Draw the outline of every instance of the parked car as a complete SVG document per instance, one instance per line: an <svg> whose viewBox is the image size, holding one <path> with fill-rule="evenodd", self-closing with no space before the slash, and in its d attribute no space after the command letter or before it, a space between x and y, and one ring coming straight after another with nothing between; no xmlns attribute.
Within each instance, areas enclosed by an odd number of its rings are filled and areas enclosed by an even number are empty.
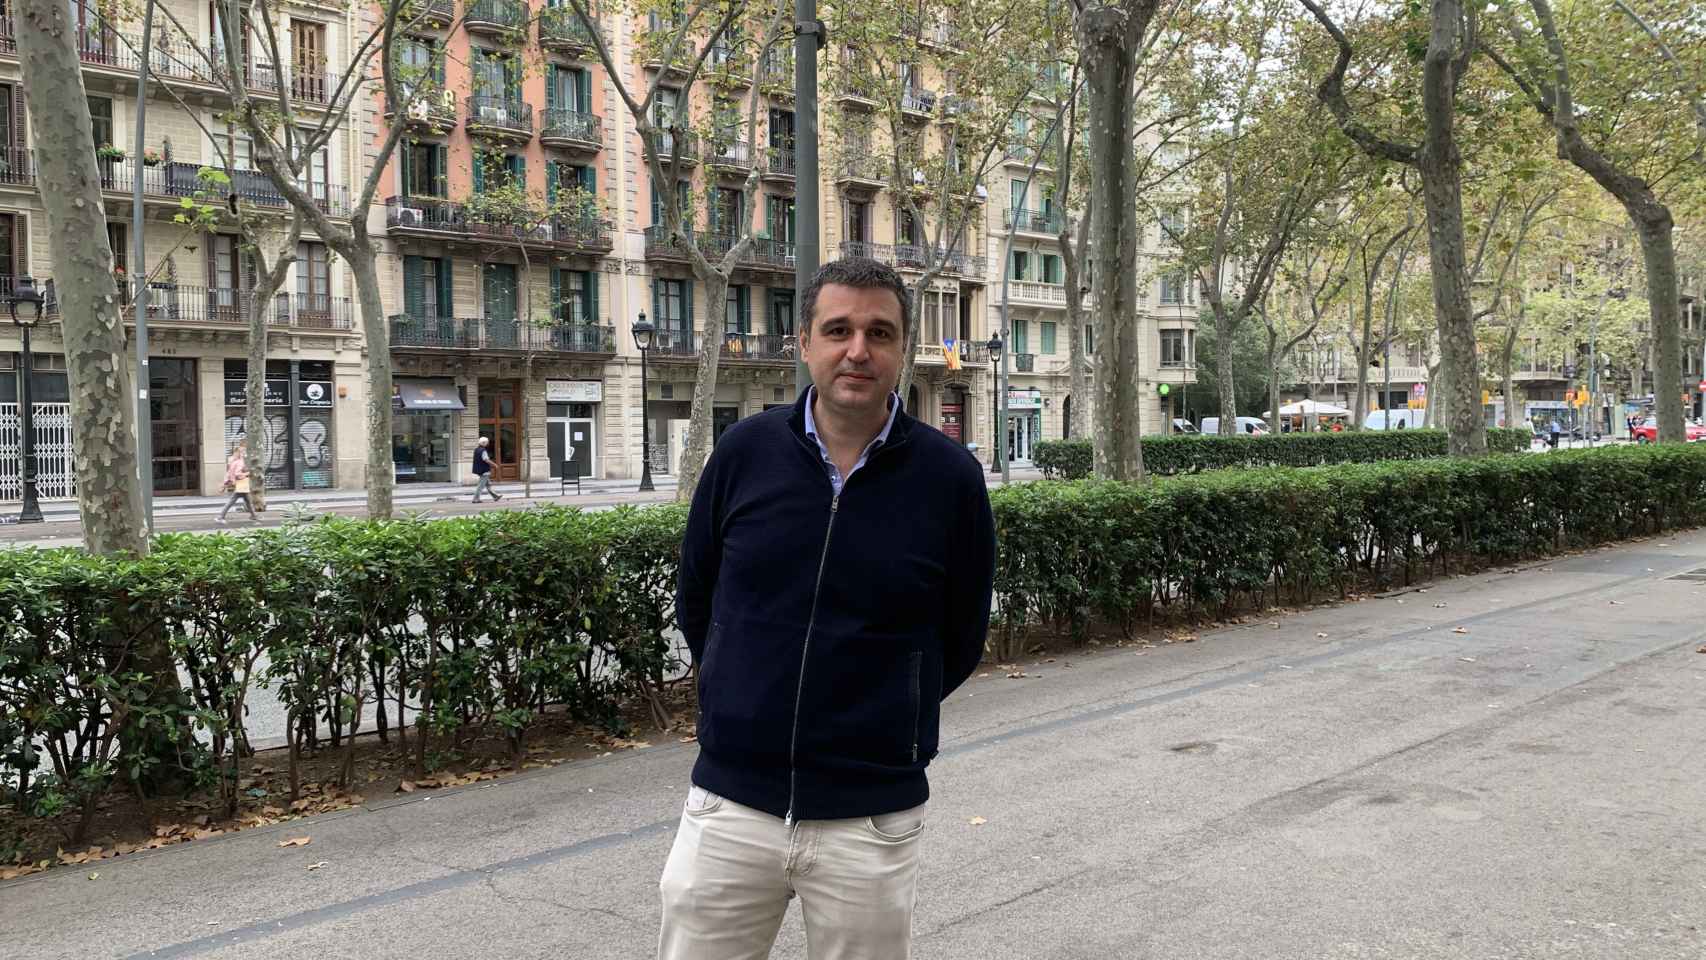
<svg viewBox="0 0 1706 960"><path fill-rule="evenodd" d="M1421 428L1425 422L1425 409L1403 409L1379 410L1367 413L1363 427L1368 430L1413 429Z"/></svg>
<svg viewBox="0 0 1706 960"><path fill-rule="evenodd" d="M1637 444L1645 444L1657 441L1658 426L1656 417L1649 417L1632 430L1632 436ZM1685 423L1686 442L1698 442L1706 438L1706 427L1695 423Z"/></svg>
<svg viewBox="0 0 1706 960"><path fill-rule="evenodd" d="M1190 435L1194 435L1198 433L1197 428L1187 420L1182 418L1174 418L1172 422L1173 430L1173 434Z"/></svg>
<svg viewBox="0 0 1706 960"><path fill-rule="evenodd" d="M1236 418L1236 425L1235 432L1240 435L1264 435L1269 432L1266 421L1255 417L1240 416ZM1207 435L1215 435L1219 433L1220 417L1207 417L1202 420L1200 427L1200 433Z"/></svg>

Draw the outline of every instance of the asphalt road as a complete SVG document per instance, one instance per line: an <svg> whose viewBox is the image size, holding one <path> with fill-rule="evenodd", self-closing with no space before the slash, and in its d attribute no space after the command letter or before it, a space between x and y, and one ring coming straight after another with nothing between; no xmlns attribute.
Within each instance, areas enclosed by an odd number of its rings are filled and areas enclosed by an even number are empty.
<svg viewBox="0 0 1706 960"><path fill-rule="evenodd" d="M1597 958L1672 960L1706 956L1706 750L1706 660L1700 610L1706 582L1668 578L1706 566L1706 534L1693 534L1436 584L1429 590L1202 632L1198 643L1096 652L974 679L946 705L943 754L932 766L934 790L916 926L918 958L1260 958L1266 960ZM98 864L99 880L73 868L0 885L0 955L23 958L649 958L659 916L656 887L696 748L670 742L641 751ZM784 926L775 957L804 956L797 906ZM309 847L278 848L282 837L312 835Z"/></svg>

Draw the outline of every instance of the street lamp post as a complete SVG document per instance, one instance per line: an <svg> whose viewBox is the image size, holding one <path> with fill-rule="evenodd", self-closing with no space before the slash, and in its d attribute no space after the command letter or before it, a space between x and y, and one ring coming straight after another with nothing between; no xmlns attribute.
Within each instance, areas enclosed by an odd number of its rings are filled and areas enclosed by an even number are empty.
<svg viewBox="0 0 1706 960"><path fill-rule="evenodd" d="M992 384L992 408L991 412L992 430L992 448L991 473L1001 473L1003 430L1004 425L1001 421L1000 385L999 368L1003 346L1002 336L998 333L987 342L991 362Z"/></svg>
<svg viewBox="0 0 1706 960"><path fill-rule="evenodd" d="M22 276L17 279L9 304L12 321L22 330L22 384L20 397L21 468L22 480L22 508L19 518L19 523L42 522L43 517L37 500L32 391L33 365L30 335L32 329L40 319L43 300L41 293L35 289L32 277Z"/></svg>
<svg viewBox="0 0 1706 960"><path fill-rule="evenodd" d="M648 396L648 354L653 345L655 332L654 326L648 322L643 309L638 316L638 321L631 327L635 344L641 355L642 365L641 417L642 421L642 472L638 492L650 492L654 489L649 460L649 418L647 414Z"/></svg>

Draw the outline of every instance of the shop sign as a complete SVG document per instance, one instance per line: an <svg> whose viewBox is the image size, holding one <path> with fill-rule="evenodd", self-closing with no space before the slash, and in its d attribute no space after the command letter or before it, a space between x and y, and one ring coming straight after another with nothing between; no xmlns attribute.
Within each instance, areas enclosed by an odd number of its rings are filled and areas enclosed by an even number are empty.
<svg viewBox="0 0 1706 960"><path fill-rule="evenodd" d="M602 381L594 380L546 380L546 401L565 403L602 403Z"/></svg>
<svg viewBox="0 0 1706 960"><path fill-rule="evenodd" d="M286 407L290 405L289 394L289 380L281 380L269 379L264 382L263 398L265 407ZM225 384L225 405L229 407L243 407L246 403L246 381L241 379L226 379Z"/></svg>
<svg viewBox="0 0 1706 960"><path fill-rule="evenodd" d="M300 381L298 385L298 404L301 409L329 409L333 407L333 390L331 382L313 381Z"/></svg>
<svg viewBox="0 0 1706 960"><path fill-rule="evenodd" d="M1009 410L1042 409L1042 402L1040 392L1033 392L1029 390L1009 390L1006 405Z"/></svg>

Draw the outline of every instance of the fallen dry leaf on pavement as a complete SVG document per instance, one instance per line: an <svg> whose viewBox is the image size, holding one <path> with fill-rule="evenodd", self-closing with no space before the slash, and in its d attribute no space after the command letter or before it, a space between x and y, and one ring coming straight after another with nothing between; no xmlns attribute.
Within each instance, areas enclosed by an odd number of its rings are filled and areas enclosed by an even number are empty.
<svg viewBox="0 0 1706 960"><path fill-rule="evenodd" d="M1328 638L1328 634L1324 632L1317 632L1316 637L1320 639L1324 639Z"/></svg>
<svg viewBox="0 0 1706 960"><path fill-rule="evenodd" d="M975 816L969 819L969 824L973 826L980 826L986 824L988 821L983 816Z"/></svg>
<svg viewBox="0 0 1706 960"><path fill-rule="evenodd" d="M418 788L413 781L405 780L400 782L398 789L400 792L409 793L413 792Z"/></svg>
<svg viewBox="0 0 1706 960"><path fill-rule="evenodd" d="M1702 645L1697 651L1697 653L1702 654L1706 654L1706 645Z"/></svg>
<svg viewBox="0 0 1706 960"><path fill-rule="evenodd" d="M1021 671L1018 671L1007 674L1007 678L1012 679L1026 678L1027 674Z"/></svg>
<svg viewBox="0 0 1706 960"><path fill-rule="evenodd" d="M309 865L306 870L310 872L318 870L329 865L329 861L319 861Z"/></svg>
<svg viewBox="0 0 1706 960"><path fill-rule="evenodd" d="M1476 659L1472 657L1459 657L1460 661L1465 662L1472 663L1476 662Z"/></svg>
<svg viewBox="0 0 1706 960"><path fill-rule="evenodd" d="M88 875L88 879L92 881L99 879L101 873L97 872L92 872Z"/></svg>
<svg viewBox="0 0 1706 960"><path fill-rule="evenodd" d="M282 848L285 847L296 847L305 846L311 843L311 837L301 837L288 839L278 842L277 846Z"/></svg>
<svg viewBox="0 0 1706 960"><path fill-rule="evenodd" d="M1462 627L1458 627L1453 629L1453 634L1469 634L1469 629Z"/></svg>

